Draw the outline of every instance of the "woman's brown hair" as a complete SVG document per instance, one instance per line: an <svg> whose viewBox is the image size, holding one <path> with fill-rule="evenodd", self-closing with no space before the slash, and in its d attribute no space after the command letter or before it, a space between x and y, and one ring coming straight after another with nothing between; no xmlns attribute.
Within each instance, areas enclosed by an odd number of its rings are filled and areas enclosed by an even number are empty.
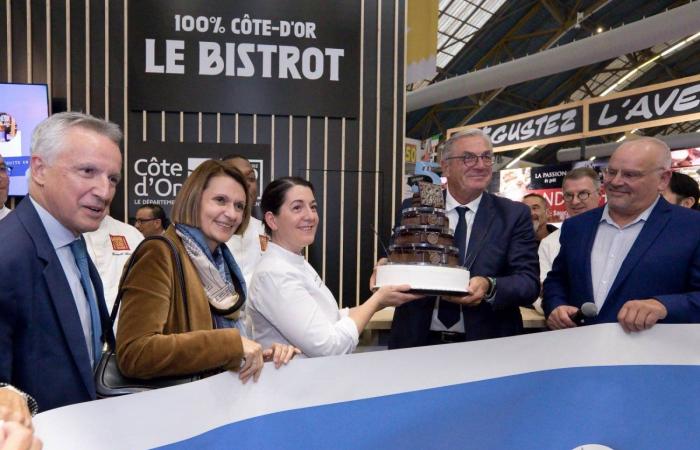
<svg viewBox="0 0 700 450"><path fill-rule="evenodd" d="M242 221L235 234L242 235L247 227L251 213L251 206L248 202L248 190L246 181L242 174L231 164L225 161L207 160L197 167L187 179L176 197L171 214L172 223L178 223L194 227L201 228L200 219L200 206L203 193L212 178L223 175L231 177L241 186L245 193L246 205Z"/></svg>

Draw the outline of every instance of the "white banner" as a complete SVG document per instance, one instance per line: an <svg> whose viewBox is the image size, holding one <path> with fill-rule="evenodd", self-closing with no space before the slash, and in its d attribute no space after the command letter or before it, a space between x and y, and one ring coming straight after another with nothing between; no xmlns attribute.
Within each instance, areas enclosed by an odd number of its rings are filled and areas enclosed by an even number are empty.
<svg viewBox="0 0 700 450"><path fill-rule="evenodd" d="M226 373L191 384L124 397L79 404L42 413L35 418L36 431L47 449L137 449L164 446L169 449L206 448L465 448L572 449L593 443L616 449L696 448L700 439L700 388L700 325L659 325L648 331L627 336L616 323L468 343L293 361L278 371L268 364L257 384L242 385L234 374Z"/></svg>

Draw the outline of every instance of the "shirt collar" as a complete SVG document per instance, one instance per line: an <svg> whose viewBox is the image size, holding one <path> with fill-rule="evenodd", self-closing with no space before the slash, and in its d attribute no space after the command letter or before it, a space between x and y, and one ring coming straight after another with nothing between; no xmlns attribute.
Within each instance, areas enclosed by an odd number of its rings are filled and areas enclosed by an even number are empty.
<svg viewBox="0 0 700 450"><path fill-rule="evenodd" d="M268 241L268 248L265 253L266 254L269 252L291 263L299 264L303 264L305 259L303 255L294 253L275 243L271 241Z"/></svg>
<svg viewBox="0 0 700 450"><path fill-rule="evenodd" d="M623 229L631 226L641 221L646 222L654 208L657 204L659 200L660 196L655 199L655 201L634 220L623 227L619 227L609 215L609 206L607 203L605 206L601 217L600 222L605 222L615 227Z"/></svg>
<svg viewBox="0 0 700 450"><path fill-rule="evenodd" d="M460 204L450 193L448 188L446 191L446 196L445 207L446 211L450 211L460 206L465 206L469 208L472 212L476 213L481 200L483 196L483 192L475 199L468 203L464 205Z"/></svg>
<svg viewBox="0 0 700 450"><path fill-rule="evenodd" d="M52 244L54 249L56 249L69 245L78 238L69 229L64 226L57 220L44 208L29 195L29 198L35 208Z"/></svg>

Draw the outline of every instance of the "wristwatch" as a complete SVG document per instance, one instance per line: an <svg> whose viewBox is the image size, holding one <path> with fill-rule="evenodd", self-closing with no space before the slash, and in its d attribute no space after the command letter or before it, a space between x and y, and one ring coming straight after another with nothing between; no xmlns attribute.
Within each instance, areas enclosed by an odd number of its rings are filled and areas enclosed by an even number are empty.
<svg viewBox="0 0 700 450"><path fill-rule="evenodd" d="M484 298L486 300L490 300L495 296L496 290L496 278L492 277L484 277L488 280L489 284L489 288Z"/></svg>
<svg viewBox="0 0 700 450"><path fill-rule="evenodd" d="M27 403L28 408L30 412L31 416L35 416L38 412L38 405L35 399L30 395L18 389L10 384L6 383L0 382L0 389L5 388L18 394L24 398Z"/></svg>

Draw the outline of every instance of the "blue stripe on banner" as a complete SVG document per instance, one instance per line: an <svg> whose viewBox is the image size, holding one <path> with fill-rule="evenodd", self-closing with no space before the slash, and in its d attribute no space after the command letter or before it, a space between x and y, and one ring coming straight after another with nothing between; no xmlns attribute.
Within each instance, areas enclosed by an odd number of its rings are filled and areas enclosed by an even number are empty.
<svg viewBox="0 0 700 450"><path fill-rule="evenodd" d="M168 450L245 448L254 449L371 449L378 448L435 449L439 448L565 450L588 444L601 444L616 450L700 449L700 366L599 366L542 371L407 393L287 411L253 418L215 429L201 435L159 448Z"/></svg>

